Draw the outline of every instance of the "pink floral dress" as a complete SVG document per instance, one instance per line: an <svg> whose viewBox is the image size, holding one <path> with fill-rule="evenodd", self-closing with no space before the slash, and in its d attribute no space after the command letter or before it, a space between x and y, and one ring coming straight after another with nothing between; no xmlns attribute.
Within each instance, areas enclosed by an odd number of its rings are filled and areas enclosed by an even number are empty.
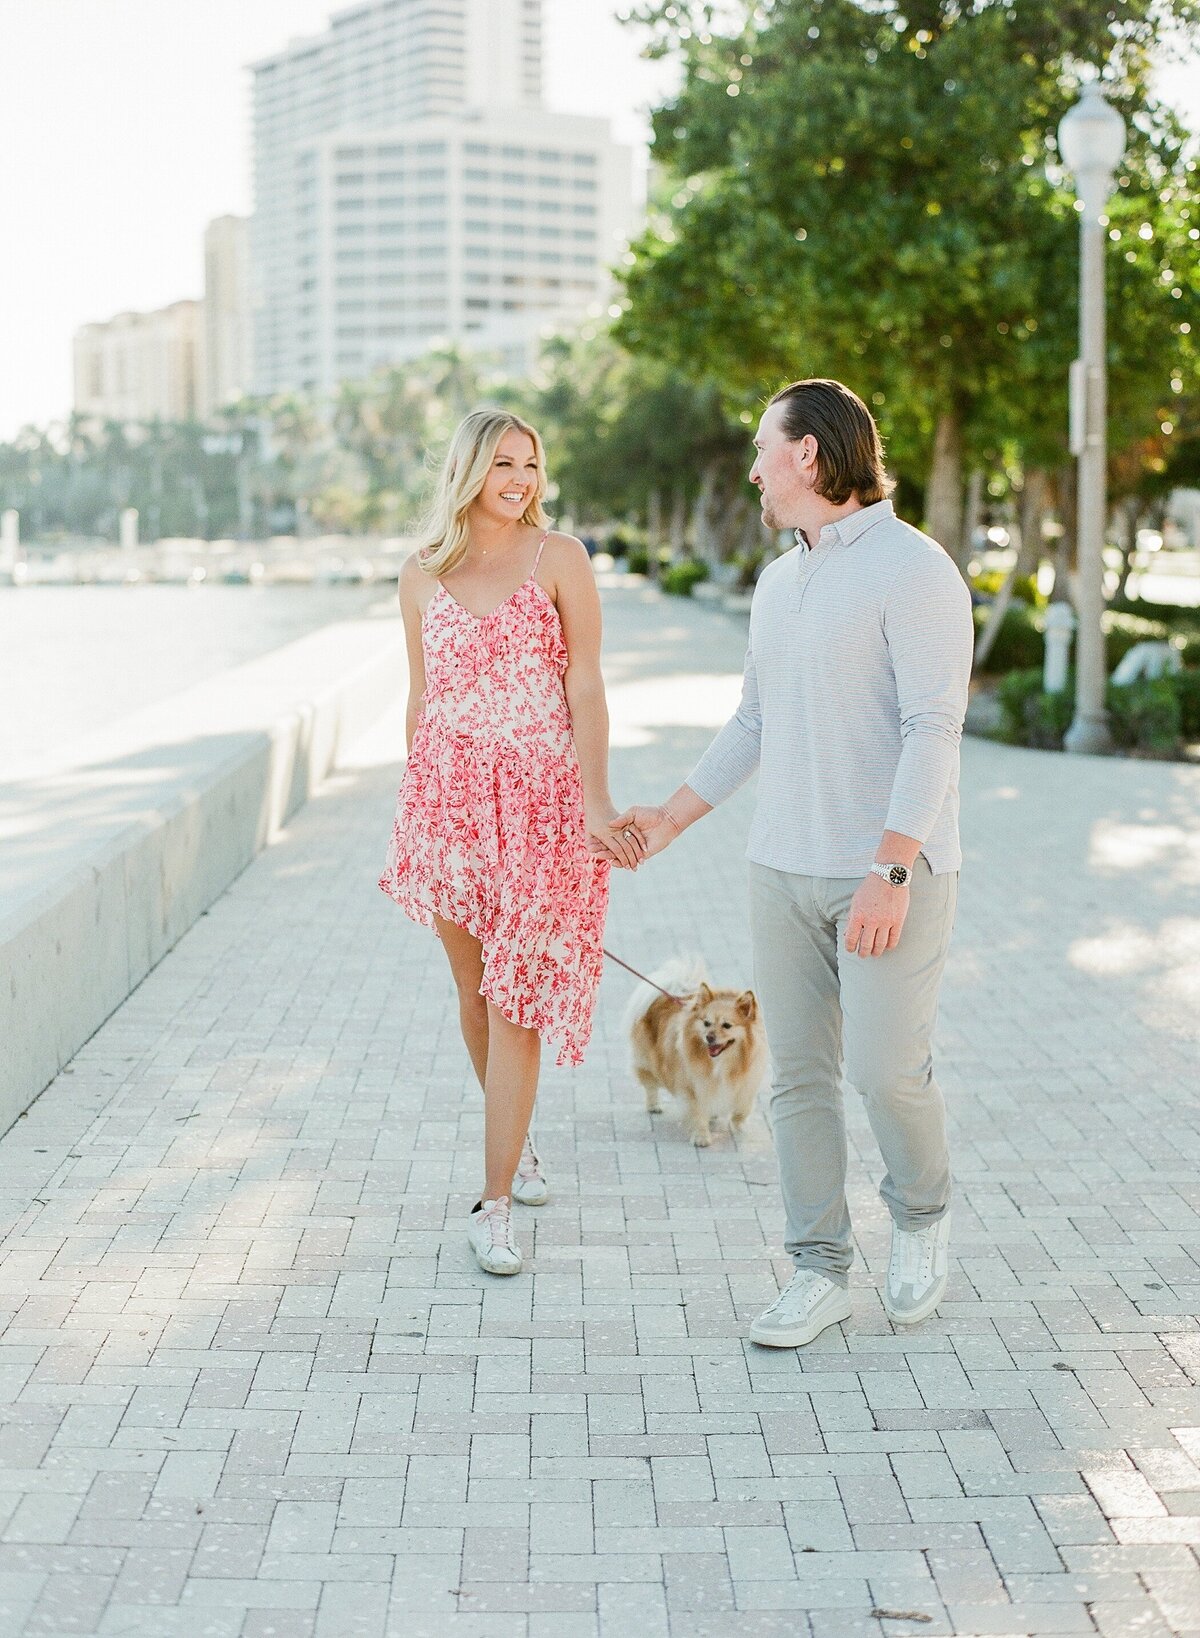
<svg viewBox="0 0 1200 1638"><path fill-rule="evenodd" d="M432 927L435 915L465 929L483 944L483 993L509 1020L559 1045L558 1063L580 1064L588 1040L602 963L602 935L607 906L609 865L588 852L580 772L562 679L567 665L566 643L556 606L535 577L546 535L542 536L532 574L511 596L482 618L470 614L440 583L424 613L422 632L426 682L424 701L399 794L389 854L379 885L415 922Z"/></svg>

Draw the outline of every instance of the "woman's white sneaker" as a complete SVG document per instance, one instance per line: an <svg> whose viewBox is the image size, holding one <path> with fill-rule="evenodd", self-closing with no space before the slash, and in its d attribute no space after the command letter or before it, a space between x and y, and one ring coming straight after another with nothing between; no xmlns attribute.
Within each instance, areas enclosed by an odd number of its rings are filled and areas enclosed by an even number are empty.
<svg viewBox="0 0 1200 1638"><path fill-rule="evenodd" d="M518 1273L522 1266L522 1256L515 1242L511 1220L511 1208L508 1196L494 1200L481 1202L473 1211L469 1219L468 1232L469 1242L480 1267L487 1272L499 1275L510 1275Z"/></svg>
<svg viewBox="0 0 1200 1638"><path fill-rule="evenodd" d="M549 1199L549 1190L540 1159L532 1141L527 1135L517 1172L512 1182L512 1198L525 1206L540 1206Z"/></svg>
<svg viewBox="0 0 1200 1638"><path fill-rule="evenodd" d="M930 1316L936 1309L945 1291L948 1278L948 1248L950 1233L950 1215L948 1211L943 1217L927 1227L914 1231L904 1231L893 1222L890 1259L883 1294L883 1306L889 1318L897 1324L914 1324Z"/></svg>
<svg viewBox="0 0 1200 1638"><path fill-rule="evenodd" d="M753 1342L770 1347L799 1347L810 1343L827 1327L850 1319L851 1310L849 1291L814 1270L802 1269L796 1272L789 1284L778 1297L751 1325L749 1335Z"/></svg>

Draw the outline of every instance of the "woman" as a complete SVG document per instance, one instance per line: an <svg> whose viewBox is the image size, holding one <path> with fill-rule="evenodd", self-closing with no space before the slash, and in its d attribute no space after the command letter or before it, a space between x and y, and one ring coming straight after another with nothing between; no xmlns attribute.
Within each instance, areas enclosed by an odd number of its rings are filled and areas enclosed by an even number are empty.
<svg viewBox="0 0 1200 1638"><path fill-rule="evenodd" d="M533 1206L547 1199L547 1184L527 1133L536 1095L542 1036L558 1044L558 1063L581 1063L599 979L610 864L636 868L643 844L635 831L614 834L607 776L608 720L600 668L600 603L585 548L576 538L550 531L543 507L546 484L544 453L538 432L510 412L485 407L468 415L455 432L428 518L399 580L410 667L408 756L382 888L417 922L437 929L458 990L462 1034L485 1097L485 1179L467 1231L479 1265L489 1273L516 1274L522 1265L511 1222L511 1197Z"/></svg>

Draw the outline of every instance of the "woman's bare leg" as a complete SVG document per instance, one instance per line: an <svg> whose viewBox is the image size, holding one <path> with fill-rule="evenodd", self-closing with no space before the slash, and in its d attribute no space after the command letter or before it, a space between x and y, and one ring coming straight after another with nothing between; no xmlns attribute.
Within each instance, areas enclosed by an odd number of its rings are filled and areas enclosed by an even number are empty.
<svg viewBox="0 0 1200 1638"><path fill-rule="evenodd" d="M512 1180L518 1166L536 1098L540 1058L540 1037L536 1031L512 1024L494 1005L488 1002L488 1048L485 1081L485 1200L511 1195Z"/></svg>
<svg viewBox="0 0 1200 1638"><path fill-rule="evenodd" d="M461 1032L481 1089L485 1086L489 1046L488 1005L480 992L483 974L483 956L480 941L455 924L436 917L436 925L449 961L457 990Z"/></svg>

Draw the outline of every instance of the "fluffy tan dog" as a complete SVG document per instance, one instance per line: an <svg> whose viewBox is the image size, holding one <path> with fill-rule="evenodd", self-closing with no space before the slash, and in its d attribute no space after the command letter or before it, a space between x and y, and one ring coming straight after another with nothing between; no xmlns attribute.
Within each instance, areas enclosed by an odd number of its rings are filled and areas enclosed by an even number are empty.
<svg viewBox="0 0 1200 1638"><path fill-rule="evenodd" d="M733 1132L747 1119L766 1070L767 1048L757 1001L752 990L712 989L701 967L677 961L654 975L656 982L685 1001L679 1006L646 984L638 985L626 1015L632 1048L633 1070L645 1091L648 1112L661 1111L659 1092L661 1087L684 1101L686 1128L695 1146L708 1146L713 1117L724 1117Z"/></svg>

